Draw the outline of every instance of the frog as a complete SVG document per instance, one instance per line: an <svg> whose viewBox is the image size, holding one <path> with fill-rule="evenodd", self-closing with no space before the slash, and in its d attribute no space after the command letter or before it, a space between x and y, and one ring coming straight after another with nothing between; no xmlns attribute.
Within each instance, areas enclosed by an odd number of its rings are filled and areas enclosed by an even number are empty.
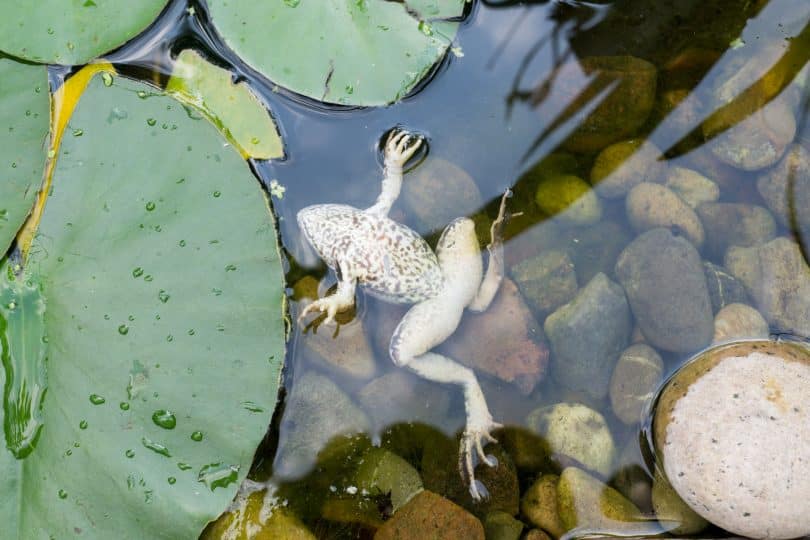
<svg viewBox="0 0 810 540"><path fill-rule="evenodd" d="M504 276L502 229L507 218L506 201L513 194L506 188L501 198L498 216L491 224L486 273L473 220L461 216L448 224L441 234L434 251L418 233L387 216L401 191L405 165L425 143L426 137L402 128L392 129L384 143L384 167L381 193L370 207L363 209L341 204L317 204L303 208L297 214L297 221L304 238L317 254L337 275L336 291L305 306L297 319L302 324L310 313L326 314L321 324L334 324L336 314L354 307L356 290L360 287L369 294L387 302L412 305L398 324L390 341L389 355L395 366L408 368L420 377L434 382L459 385L463 389L466 421L459 448L459 471L474 501L481 501L487 497L486 487L475 479L476 460L493 468L498 461L484 451L487 443L498 443L492 433L503 426L494 420L474 371L455 360L432 350L455 333L465 311L482 312L493 302Z"/></svg>

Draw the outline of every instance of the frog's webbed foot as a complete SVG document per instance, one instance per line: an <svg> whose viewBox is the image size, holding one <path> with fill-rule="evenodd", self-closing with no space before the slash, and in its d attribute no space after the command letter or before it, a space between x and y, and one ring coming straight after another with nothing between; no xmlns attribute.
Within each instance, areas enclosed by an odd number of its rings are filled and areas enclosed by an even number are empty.
<svg viewBox="0 0 810 540"><path fill-rule="evenodd" d="M385 146L385 163L386 167L402 168L421 146L424 140L422 136L413 134L405 130L395 129L390 133Z"/></svg>
<svg viewBox="0 0 810 540"><path fill-rule="evenodd" d="M306 317L309 313L314 312L326 313L327 317L323 322L323 324L329 324L333 322L338 311L342 311L339 300L333 295L318 299L307 305L301 312L298 318L299 325Z"/></svg>
<svg viewBox="0 0 810 540"><path fill-rule="evenodd" d="M486 490L482 493L475 478L474 472L476 459L490 467L498 466L497 460L487 455L484 451L485 443L497 443L496 439L491 435L491 431L504 427L490 418L479 425L472 425L468 424L461 438L459 457L459 469L462 476L468 483L471 497L477 502L487 498Z"/></svg>

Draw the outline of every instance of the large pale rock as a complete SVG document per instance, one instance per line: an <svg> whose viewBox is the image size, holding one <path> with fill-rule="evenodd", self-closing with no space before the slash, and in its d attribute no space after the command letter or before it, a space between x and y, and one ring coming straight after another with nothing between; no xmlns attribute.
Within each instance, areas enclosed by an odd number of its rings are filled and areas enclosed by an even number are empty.
<svg viewBox="0 0 810 540"><path fill-rule="evenodd" d="M452 358L474 369L515 385L520 392L529 395L545 374L548 360L548 351L543 333L523 300L514 282L505 278L495 299L484 313L466 313L457 331L440 347L440 351Z"/></svg>
<svg viewBox="0 0 810 540"><path fill-rule="evenodd" d="M731 247L725 256L725 265L731 273L743 282L761 314L778 330L806 337L810 335L810 271L797 244L785 237L779 237L760 246L745 248Z"/></svg>
<svg viewBox="0 0 810 540"><path fill-rule="evenodd" d="M623 290L603 274L597 274L588 285L581 289L573 301L563 306L547 317L544 327L553 351L552 368L554 378L571 390L583 391L596 398L604 397L608 393L609 378L619 354L628 344L631 331L630 312Z"/></svg>
<svg viewBox="0 0 810 540"><path fill-rule="evenodd" d="M480 521L459 506L440 496L429 491L423 491L402 508L376 532L373 540L485 540L484 528Z"/></svg>
<svg viewBox="0 0 810 540"><path fill-rule="evenodd" d="M641 232L660 227L672 228L678 230L691 241L695 247L700 248L705 239L704 229L698 216L687 203L668 187L651 183L645 182L639 184L630 191L626 200L626 208L629 221L637 231Z"/></svg>
<svg viewBox="0 0 810 540"><path fill-rule="evenodd" d="M624 288L637 323L649 344L664 350L676 352L690 352L705 346L710 342L713 330L713 320L710 300L700 256L694 246L686 239L675 236L667 229L660 228L651 230L641 235L628 246L620 256L616 265L616 276Z"/></svg>
<svg viewBox="0 0 810 540"><path fill-rule="evenodd" d="M733 533L754 538L773 539L789 539L810 534L810 513L806 502L810 499L810 460L806 459L810 438L810 350L804 343L763 340L724 345L709 350L684 366L667 385L660 397L653 424L655 448L667 478L674 489L691 508L707 520Z"/></svg>

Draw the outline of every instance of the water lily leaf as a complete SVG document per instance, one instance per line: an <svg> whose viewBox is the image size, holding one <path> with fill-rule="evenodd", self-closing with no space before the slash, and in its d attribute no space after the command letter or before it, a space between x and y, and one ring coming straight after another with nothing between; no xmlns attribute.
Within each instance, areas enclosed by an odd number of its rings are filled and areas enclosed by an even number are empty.
<svg viewBox="0 0 810 540"><path fill-rule="evenodd" d="M49 111L48 82L46 69L41 66L33 66L0 57L0 135L0 216L0 256L5 253L31 209L42 181L43 167L48 149Z"/></svg>
<svg viewBox="0 0 810 540"><path fill-rule="evenodd" d="M208 0L211 19L226 43L245 61L277 84L317 100L348 105L382 105L393 102L407 94L445 53L457 30L459 23L442 20L462 16L464 0L417 0L414 4L424 13L435 11L435 15L422 16L405 2L394 2L359 0L289 0L269 2L257 2L250 0Z"/></svg>
<svg viewBox="0 0 810 540"><path fill-rule="evenodd" d="M41 292L47 390L41 408L42 425L27 457L17 460L10 451L0 451L0 517L9 538L191 538L227 507L246 472L275 406L284 351L283 281L273 221L263 192L244 161L206 120L189 117L181 104L143 84L105 74L93 77L73 114L59 150L52 189L20 279L5 286L16 294ZM12 357L11 368L19 387L37 371L30 348ZM6 312L6 334L20 326ZM35 323L22 337L38 335Z"/></svg>
<svg viewBox="0 0 810 540"><path fill-rule="evenodd" d="M174 70L166 88L173 97L196 108L204 114L240 152L245 158L270 159L283 157L283 146L276 127L268 111L244 83L233 84L231 73L208 62L195 51L187 49L178 54Z"/></svg>
<svg viewBox="0 0 810 540"><path fill-rule="evenodd" d="M25 0L8 0L3 3L3 14L0 18L0 50L21 58L35 62L71 65L82 64L121 45L144 30L160 14L168 0L39 0L34 4Z"/></svg>

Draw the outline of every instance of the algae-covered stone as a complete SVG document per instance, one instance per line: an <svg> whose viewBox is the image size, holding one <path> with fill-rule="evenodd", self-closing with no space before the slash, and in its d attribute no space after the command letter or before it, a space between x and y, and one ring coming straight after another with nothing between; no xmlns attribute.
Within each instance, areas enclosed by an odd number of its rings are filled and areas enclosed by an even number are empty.
<svg viewBox="0 0 810 540"><path fill-rule="evenodd" d="M644 520L639 509L615 490L578 468L568 467L561 473L557 488L559 514L566 531L580 526L591 530L615 531L628 530L637 530L638 522Z"/></svg>
<svg viewBox="0 0 810 540"><path fill-rule="evenodd" d="M364 454L362 461L356 472L355 479L358 487L372 493L389 494L394 511L399 509L423 489L422 481L416 469L403 459L392 452L379 448L373 448Z"/></svg>
<svg viewBox="0 0 810 540"><path fill-rule="evenodd" d="M687 505L674 490L661 472L656 469L652 491L652 502L656 517L662 525L670 534L687 535L699 533L708 526L708 522Z"/></svg>
<svg viewBox="0 0 810 540"><path fill-rule="evenodd" d="M506 513L501 511L490 512L485 518L484 521L485 534L486 540L519 540L525 524Z"/></svg>
<svg viewBox="0 0 810 540"><path fill-rule="evenodd" d="M316 462L318 455L330 440L337 436L354 434L367 431L371 424L364 413L353 403L349 397L328 378L310 371L294 381L280 425L279 447L274 466L274 473L278 478L294 479L304 475Z"/></svg>
<svg viewBox="0 0 810 540"><path fill-rule="evenodd" d="M573 263L566 252L561 250L551 250L526 260L513 267L511 271L514 280L530 307L540 316L545 316L561 305L570 301L577 292L577 281Z"/></svg>
<svg viewBox="0 0 810 540"><path fill-rule="evenodd" d="M552 474L547 474L538 478L526 491L521 502L521 514L527 518L530 523L546 531L555 538L562 536L567 530L560 518L557 507L557 485L559 481L559 476Z"/></svg>
<svg viewBox="0 0 810 540"><path fill-rule="evenodd" d="M810 395L807 390L810 379L810 348L802 342L760 340L732 343L709 349L681 368L661 393L653 421L653 439L657 457L670 484L688 506L710 522L732 533L753 538L786 539L810 535L810 514L807 510L807 502L810 497L810 460L806 459L810 429L808 422Z"/></svg>
<svg viewBox="0 0 810 540"><path fill-rule="evenodd" d="M265 507L265 491L254 491L248 494L240 492L230 508L215 521L209 524L200 536L200 540L218 540L226 538L230 540L316 540L316 538L294 514L285 508L277 507Z"/></svg>
<svg viewBox="0 0 810 540"><path fill-rule="evenodd" d="M628 343L631 331L630 311L623 290L603 274L598 274L577 295L574 300L558 309L546 319L544 327L552 349L552 373L555 379L569 389L583 391L596 398L601 398L607 394L610 374L620 353Z"/></svg>
<svg viewBox="0 0 810 540"><path fill-rule="evenodd" d="M537 204L544 213L550 216L556 216L560 221L576 225L587 225L595 223L601 218L602 212L601 205L597 196L592 190L590 185L580 178L573 175L556 175L545 177L538 183L535 198Z"/></svg>
<svg viewBox="0 0 810 540"><path fill-rule="evenodd" d="M444 498L429 491L423 491L397 512L375 533L374 540L404 540L408 539L431 540L485 540L485 534L483 526L479 520L459 506Z"/></svg>
<svg viewBox="0 0 810 540"><path fill-rule="evenodd" d="M719 312L722 308L730 304L737 303L745 304L749 303L748 296L743 283L722 267L704 260L704 272L706 279L713 311L715 313Z"/></svg>
<svg viewBox="0 0 810 540"><path fill-rule="evenodd" d="M744 304L735 303L725 306L716 314L714 324L714 334L713 343L746 339L761 339L769 337L769 326L760 313L752 307Z"/></svg>
<svg viewBox="0 0 810 540"><path fill-rule="evenodd" d="M570 87L571 101L562 115L566 116L582 110L610 86L614 85L598 105L584 120L580 121L577 128L563 143L564 148L573 152L592 152L597 151L614 142L627 138L643 125L653 108L655 101L657 74L655 66L647 61L631 56L592 56L580 58L577 62L567 62L563 64L554 79L564 91ZM583 71L586 77L594 77L586 86L582 84Z"/></svg>
<svg viewBox="0 0 810 540"><path fill-rule="evenodd" d="M518 470L523 473L528 472L536 472L548 465L548 445L544 439L528 429L512 425L507 425L496 433L496 438L510 456Z"/></svg>
<svg viewBox="0 0 810 540"><path fill-rule="evenodd" d="M810 271L798 245L788 238L780 237L762 245L748 248L733 247L728 250L725 259L725 265L731 273L743 282L761 314L779 331L786 332L805 337L810 336Z"/></svg>
<svg viewBox="0 0 810 540"><path fill-rule="evenodd" d="M603 416L598 412L584 405L576 403L559 403L553 406L537 409L528 415L527 425L545 437L552 456L557 455L573 459L587 468L605 476L610 474L616 451L613 436Z"/></svg>
<svg viewBox="0 0 810 540"><path fill-rule="evenodd" d="M430 158L407 176L407 181L403 183L402 197L410 212L416 219L418 232L425 234L442 230L450 222L458 216L472 215L483 206L483 199L479 189L470 175L455 164L439 158Z"/></svg>
<svg viewBox="0 0 810 540"><path fill-rule="evenodd" d="M705 239L704 229L699 218L692 208L674 192L665 186L644 182L633 188L628 195L626 201L626 207L628 218L635 229L640 232L659 227L673 228L679 231L692 242L695 247L700 248Z"/></svg>
<svg viewBox="0 0 810 540"><path fill-rule="evenodd" d="M703 224L707 240L706 247L709 253L718 259L722 259L727 249L732 246L748 247L764 243L774 238L776 234L776 223L770 212L765 208L760 206L740 203L704 203L696 209Z"/></svg>
<svg viewBox="0 0 810 540"><path fill-rule="evenodd" d="M703 203L717 201L720 196L720 190L718 185L713 181L694 170L683 167L670 167L665 176L665 185L681 197L693 209Z"/></svg>
<svg viewBox="0 0 810 540"><path fill-rule="evenodd" d="M663 350L677 352L691 352L709 344L713 331L713 316L703 268L698 252L688 240L674 235L668 229L658 228L642 234L628 246L620 256L616 265L616 276L624 288L637 322L646 340L652 345Z"/></svg>
<svg viewBox="0 0 810 540"><path fill-rule="evenodd" d="M651 400L663 376L663 361L658 353L652 348L645 344L635 344L623 351L613 372L610 385L610 401L615 415L623 422L627 424L632 424L640 421L646 406Z"/></svg>
<svg viewBox="0 0 810 540"><path fill-rule="evenodd" d="M608 198L618 198L624 196L634 187L643 182L656 182L660 180L664 167L663 163L659 160L661 153L659 149L651 143L642 139L632 139L613 144L602 150L596 158L590 173L590 180L592 185L596 186L599 194Z"/></svg>

